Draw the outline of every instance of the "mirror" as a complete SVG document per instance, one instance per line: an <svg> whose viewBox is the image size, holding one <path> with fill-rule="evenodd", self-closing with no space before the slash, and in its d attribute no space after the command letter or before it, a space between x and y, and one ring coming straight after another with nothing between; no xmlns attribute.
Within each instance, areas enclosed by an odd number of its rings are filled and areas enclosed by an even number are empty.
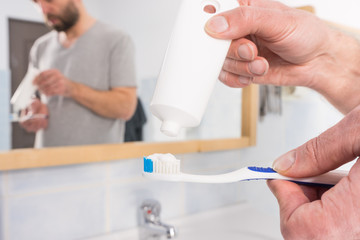
<svg viewBox="0 0 360 240"><path fill-rule="evenodd" d="M148 120L143 129L143 140L148 143L153 142L182 141L186 140L232 138L241 138L241 89L231 89L218 82L216 86L201 125L196 128L184 130L178 138L168 138L159 131L160 121L153 117L149 110L149 105L168 42L178 9L181 0L167 1L169 0L139 1L126 0L122 1L110 0L101 1L93 0L83 1L92 16L130 34L135 44L136 52L136 68L137 80L139 84L138 95L141 100ZM30 21L42 22L42 15L40 10L36 8L32 1L15 0L6 2L0 13L0 26L2 43L0 47L5 54L0 57L0 64L1 92L11 88L9 81L10 75L14 76L20 72L11 72L2 69L7 69L14 59L9 59L8 24L8 18ZM1 126L0 149L10 149L9 136L10 132L7 114L10 110L5 107L0 115ZM9 95L2 94L1 101L6 107ZM13 86L12 93L18 86ZM15 127L13 123L13 132Z"/></svg>
<svg viewBox="0 0 360 240"><path fill-rule="evenodd" d="M256 127L258 112L257 106L258 96L257 86L252 86L242 90L241 111L241 137L219 138L208 140L199 140L171 141L155 143L151 142L141 142L87 146L51 148L38 150L27 149L4 152L0 152L0 171L43 167L106 161L124 159L138 158L156 152L170 152L175 154L225 150L237 149L256 145ZM138 79L151 79L147 83L155 80L158 72L171 30L177 7L179 6L180 0L169 1L165 0L157 0L151 1L141 0L134 3L130 0L117 1L113 0L98 1L94 0L86 0L85 3L92 14L96 17L106 22L128 31L133 36L140 36L134 39L137 50L137 65ZM0 52L4 53L0 58L0 102L2 106L0 110L0 150L9 150L8 139L2 136L9 136L8 120L9 83L5 80L11 78L8 70L8 42L6 30L8 18L25 19L40 22L42 17L34 11L30 1L13 0L6 2L5 7L0 8L0 31L5 34L0 34ZM325 18L334 20L328 24L358 35L360 34L359 30L343 26L355 21L343 22L343 15L336 15L342 19ZM149 94L151 91L144 85L139 89ZM144 52L150 53L148 58L140 58ZM313 12L313 7L305 7L304 9ZM109 12L105 11L106 6L111 6ZM347 5L340 5L346 7L346 13L350 10ZM335 21L341 24L334 24ZM315 7L318 2L314 2ZM235 111L240 111L237 107ZM189 135L193 135L190 130Z"/></svg>

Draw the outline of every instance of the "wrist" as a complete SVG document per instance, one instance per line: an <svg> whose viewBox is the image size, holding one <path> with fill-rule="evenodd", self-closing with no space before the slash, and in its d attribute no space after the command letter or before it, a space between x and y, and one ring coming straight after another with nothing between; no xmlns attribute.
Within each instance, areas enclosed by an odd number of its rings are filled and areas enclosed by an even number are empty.
<svg viewBox="0 0 360 240"><path fill-rule="evenodd" d="M339 31L329 28L329 40L326 44L325 51L316 59L315 68L313 69L314 79L310 87L320 93L328 99L328 101L345 114L351 111L355 107L360 104L360 96L358 93L360 89L360 43L355 39Z"/></svg>
<svg viewBox="0 0 360 240"><path fill-rule="evenodd" d="M76 94L77 94L78 88L77 83L73 82L69 80L68 80L66 89L65 93L65 97L74 98L75 98Z"/></svg>

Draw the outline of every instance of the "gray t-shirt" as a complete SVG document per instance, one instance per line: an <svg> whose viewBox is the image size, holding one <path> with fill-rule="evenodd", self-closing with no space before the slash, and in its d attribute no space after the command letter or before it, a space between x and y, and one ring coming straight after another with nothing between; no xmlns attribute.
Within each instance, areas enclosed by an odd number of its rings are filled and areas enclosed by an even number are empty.
<svg viewBox="0 0 360 240"><path fill-rule="evenodd" d="M134 47L130 37L126 34L107 25L100 22L97 22L85 33L69 48L65 48L58 42L58 33L53 31L43 36L37 40L32 48L30 55L30 64L42 71L50 69L58 69L61 73L72 81L86 85L96 90L103 91L107 91L115 87L136 87L134 60ZM113 119L100 116L70 98L56 96L48 98L49 120L48 128L44 130L43 137L43 147L57 146L78 145L108 143L116 143L123 142L125 126L125 121L120 119Z"/></svg>

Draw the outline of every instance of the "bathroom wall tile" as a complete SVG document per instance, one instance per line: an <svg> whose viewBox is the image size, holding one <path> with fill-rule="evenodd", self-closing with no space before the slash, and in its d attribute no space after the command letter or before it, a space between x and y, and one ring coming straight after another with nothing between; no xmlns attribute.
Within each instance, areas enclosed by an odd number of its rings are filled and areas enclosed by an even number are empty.
<svg viewBox="0 0 360 240"><path fill-rule="evenodd" d="M241 183L241 195L244 197L245 201L251 203L254 207L260 211L268 214L274 216L278 216L279 212L277 201L273 194L271 192L266 183L266 181L248 181L250 182L245 182Z"/></svg>
<svg viewBox="0 0 360 240"><path fill-rule="evenodd" d="M187 214L190 214L208 210L234 204L243 201L239 197L239 183L223 184L205 184L187 183L185 189L185 198L186 210Z"/></svg>
<svg viewBox="0 0 360 240"><path fill-rule="evenodd" d="M219 81L217 81L214 90L210 99L209 100L208 106L205 112L200 125L196 128L186 129L187 136L191 137L191 139L208 139L225 138L240 137L241 133L241 89L231 89L226 86ZM238 109L238 111L234 111L234 109Z"/></svg>
<svg viewBox="0 0 360 240"><path fill-rule="evenodd" d="M143 161L142 157L137 159L121 160L117 161L113 161L108 163L110 167L110 179L113 180L125 180L130 178L139 177L141 176L141 174L143 167Z"/></svg>
<svg viewBox="0 0 360 240"><path fill-rule="evenodd" d="M14 198L10 198L8 204L8 210L9 214L8 221L9 222L8 231L9 240L68 240L79 239L105 233L105 191L103 187L97 187L95 188L87 188L61 192L38 195L32 195Z"/></svg>
<svg viewBox="0 0 360 240"><path fill-rule="evenodd" d="M6 215L5 211L5 201L6 195L5 188L6 190L5 174L4 172L0 172L0 240L5 240L5 229L6 231L5 222L4 220Z"/></svg>
<svg viewBox="0 0 360 240"><path fill-rule="evenodd" d="M242 149L241 154L241 159L247 166L251 165L256 166L271 166L273 161L278 157L287 151L284 147L285 145L285 137L284 128L285 122L283 121L283 117L277 115L273 115L269 114L258 126L258 132L263 134L258 134L256 146L250 148L246 148Z"/></svg>
<svg viewBox="0 0 360 240"><path fill-rule="evenodd" d="M0 214L1 212L0 219L0 240L4 240L5 238L5 225L4 220L3 220L5 216L4 211L4 198L0 196Z"/></svg>
<svg viewBox="0 0 360 240"><path fill-rule="evenodd" d="M14 194L27 193L37 191L43 191L49 189L63 188L98 183L105 181L106 177L106 163L95 163L93 164L74 165L55 167L12 171L8 173L9 187L9 195Z"/></svg>
<svg viewBox="0 0 360 240"><path fill-rule="evenodd" d="M230 168L239 167L243 166L241 157L240 159L241 154L240 150L236 150L232 151L222 151L205 153L191 154L185 154L178 157L183 161L181 163L182 171L196 174L199 173L209 173L207 172L215 173L224 172Z"/></svg>
<svg viewBox="0 0 360 240"><path fill-rule="evenodd" d="M111 227L112 231L125 229L137 226L138 209L144 199L154 199L160 202L162 209L161 218L165 221L172 218L177 217L183 214L183 185L180 183L158 182L154 181L149 181L141 179L137 182L112 185L111 189L110 206L109 210L112 220Z"/></svg>
<svg viewBox="0 0 360 240"><path fill-rule="evenodd" d="M4 201L3 200L7 197L8 193L7 188L8 190L7 174L6 172L0 172L0 198L2 199L2 203L1 203L2 205ZM1 210L0 213L2 213ZM1 219L1 215L0 217Z"/></svg>
<svg viewBox="0 0 360 240"><path fill-rule="evenodd" d="M0 172L0 196L1 198L4 194L4 183L5 185L4 180L4 173L2 172Z"/></svg>

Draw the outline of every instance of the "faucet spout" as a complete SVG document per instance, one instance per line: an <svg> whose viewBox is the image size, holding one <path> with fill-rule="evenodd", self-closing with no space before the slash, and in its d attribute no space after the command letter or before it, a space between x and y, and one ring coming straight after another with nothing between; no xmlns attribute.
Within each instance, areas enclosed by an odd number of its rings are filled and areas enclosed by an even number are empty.
<svg viewBox="0 0 360 240"><path fill-rule="evenodd" d="M153 237L159 236L159 237L163 236L167 238L167 239L171 239L175 238L176 234L176 231L174 227L173 226L161 223L149 223L141 227L144 233L145 232L144 236L145 235L149 235Z"/></svg>
<svg viewBox="0 0 360 240"><path fill-rule="evenodd" d="M176 237L176 232L175 227L161 222L160 217L161 207L159 202L155 200L145 200L140 207L139 222L140 228L139 230L140 240L159 240L164 238L168 239L172 239Z"/></svg>

